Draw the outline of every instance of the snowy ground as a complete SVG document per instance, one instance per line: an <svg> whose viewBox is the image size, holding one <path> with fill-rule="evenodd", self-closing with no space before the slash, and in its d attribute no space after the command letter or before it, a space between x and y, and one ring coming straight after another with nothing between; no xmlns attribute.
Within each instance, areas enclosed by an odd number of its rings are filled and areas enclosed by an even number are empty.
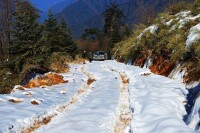
<svg viewBox="0 0 200 133"><path fill-rule="evenodd" d="M22 90L24 91L17 90L11 94L7 95L0 95L0 115L1 119L0 124L0 132L38 132L36 133L44 132L55 133L59 132L80 133L113 133L111 132L120 133L126 132L141 133L190 133L195 131L187 126L183 121L183 117L186 113L184 105L186 104L186 94L188 93L183 84L171 79L153 74L147 69L142 69L138 67L129 66L113 61L109 61L99 62L97 61L92 63L88 63L84 65L72 65L69 73L61 74L70 82L45 88L37 88ZM22 101L18 103L13 103L8 100L15 99ZM96 79L92 84L88 84L88 79ZM30 103L36 100L40 105L34 105Z"/></svg>

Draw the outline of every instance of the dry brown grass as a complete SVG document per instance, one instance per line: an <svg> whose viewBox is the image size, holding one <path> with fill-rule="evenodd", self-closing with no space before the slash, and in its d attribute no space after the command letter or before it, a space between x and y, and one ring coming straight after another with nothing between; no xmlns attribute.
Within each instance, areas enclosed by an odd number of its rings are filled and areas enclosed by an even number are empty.
<svg viewBox="0 0 200 133"><path fill-rule="evenodd" d="M52 53L51 55L47 60L48 67L50 71L61 73L70 71L69 70L69 68L68 64L73 61L73 60L71 56L67 55L64 54L59 52L54 52L56 53Z"/></svg>
<svg viewBox="0 0 200 133"><path fill-rule="evenodd" d="M60 73L64 73L69 71L68 67L66 65L62 64L59 62L55 62L50 65L50 70L56 72Z"/></svg>
<svg viewBox="0 0 200 133"><path fill-rule="evenodd" d="M70 63L75 64L80 64L82 61L82 55L81 54L77 54L75 57L75 59Z"/></svg>

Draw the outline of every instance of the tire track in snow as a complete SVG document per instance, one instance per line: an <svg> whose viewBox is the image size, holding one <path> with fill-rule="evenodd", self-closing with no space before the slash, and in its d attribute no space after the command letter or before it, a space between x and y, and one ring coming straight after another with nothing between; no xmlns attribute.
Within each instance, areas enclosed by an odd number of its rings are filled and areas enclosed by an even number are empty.
<svg viewBox="0 0 200 133"><path fill-rule="evenodd" d="M130 133L131 131L131 127L132 117L133 112L130 107L130 94L128 86L129 82L129 80L126 75L125 72L119 72L119 70L117 70L108 66L104 67L108 69L111 71L119 73L120 77L121 77L122 85L120 89L120 92L119 103L117 107L117 112L115 120L113 126L113 132L116 133Z"/></svg>
<svg viewBox="0 0 200 133"><path fill-rule="evenodd" d="M19 132L21 133L25 133L23 132L29 133L34 131L39 128L43 125L45 125L49 123L53 117L57 116L58 112L62 113L63 112L70 106L78 102L79 99L86 93L89 88L90 85L95 81L96 81L93 76L88 73L90 72L87 72L84 68L83 66L81 69L81 70L83 73L83 74L87 75L88 78L86 83L84 84L82 88L80 88L74 96L65 104L59 105L56 107L55 106L55 111L54 111L50 114L48 114L48 112L41 115L37 116L37 118L33 118L30 124L30 125L27 126L27 125L24 127L20 127ZM12 132L12 129L9 130Z"/></svg>
<svg viewBox="0 0 200 133"><path fill-rule="evenodd" d="M122 82L122 85L120 89L120 94L119 103L117 109L117 115L114 125L114 133L126 133L130 132L131 129L130 128L132 117L132 112L130 108L129 93L128 85L129 81L127 78L126 74L124 73L120 73L121 78Z"/></svg>

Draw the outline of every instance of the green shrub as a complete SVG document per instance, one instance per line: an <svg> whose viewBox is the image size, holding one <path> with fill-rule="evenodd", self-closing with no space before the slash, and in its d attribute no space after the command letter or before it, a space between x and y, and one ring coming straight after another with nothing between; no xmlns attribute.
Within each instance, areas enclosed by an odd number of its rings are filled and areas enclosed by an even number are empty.
<svg viewBox="0 0 200 133"><path fill-rule="evenodd" d="M180 11L184 11L190 9L191 6L192 5L186 2L180 2L175 4L174 4L170 6L167 10L171 15L174 15L180 12Z"/></svg>
<svg viewBox="0 0 200 133"><path fill-rule="evenodd" d="M192 4L192 8L190 9L193 16L194 15L198 15L200 12L200 0L195 0L194 4Z"/></svg>
<svg viewBox="0 0 200 133"><path fill-rule="evenodd" d="M165 21L166 22L171 20L172 18L173 20L173 15L171 15L167 12L162 12L164 13L159 13L157 18L153 20L153 24L158 23Z"/></svg>
<svg viewBox="0 0 200 133"><path fill-rule="evenodd" d="M193 8L190 3L181 2L175 5L172 5L168 11L172 14L170 14L167 12L159 14L159 15L153 22L159 27L157 31L153 34L149 31L145 30L149 25L136 25L134 31L130 37L116 44L112 52L116 57L120 55L126 59L131 59L134 61L140 58L144 59L149 57L155 61L156 57L160 56L169 61L175 63L180 64L188 69L189 81L198 81L200 77L200 67L199 69L200 61L200 40L192 44L190 48L186 48L186 41L189 34L189 29L199 23L198 19L189 21L182 25L183 27L179 28L179 24L178 23L179 19L174 15L180 12L180 11L184 11L192 9L194 10L192 13L200 8L200 0L197 0L195 4L197 9L193 9ZM168 27L165 23L172 20L171 24ZM177 25L176 29L172 30L171 29L172 26Z"/></svg>
<svg viewBox="0 0 200 133"><path fill-rule="evenodd" d="M146 29L146 26L142 24L139 24L134 26L134 32L129 36L131 37L127 38L120 42L116 44L114 48L112 49L112 53L114 57L122 56L126 59L127 59L131 58L132 54L130 54L134 51L131 49L135 49L133 48L137 47L138 39L139 38L137 38L144 29L145 27Z"/></svg>
<svg viewBox="0 0 200 133"><path fill-rule="evenodd" d="M199 43L200 45L200 40L194 43L190 46L189 50L191 53L193 58L194 58L198 61L200 61L200 47Z"/></svg>
<svg viewBox="0 0 200 133"><path fill-rule="evenodd" d="M14 86L15 85L19 84L19 79L18 75L14 74L8 69L7 68L1 67L0 72L0 94L9 94L12 90Z"/></svg>
<svg viewBox="0 0 200 133"><path fill-rule="evenodd" d="M200 24L200 21L198 20L192 20L188 21L184 24L182 29L184 29L186 31L192 27L198 24L199 22Z"/></svg>

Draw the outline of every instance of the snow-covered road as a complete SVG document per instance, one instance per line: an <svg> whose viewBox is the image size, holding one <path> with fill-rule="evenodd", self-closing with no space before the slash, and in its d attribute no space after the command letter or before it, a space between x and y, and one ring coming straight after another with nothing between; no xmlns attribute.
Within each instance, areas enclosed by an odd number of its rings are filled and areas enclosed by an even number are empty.
<svg viewBox="0 0 200 133"><path fill-rule="evenodd" d="M79 103L71 107L64 113L58 117L55 117L49 124L42 127L37 131L40 132L53 132L55 133L59 131L62 132L67 132L71 133L78 132L90 133L95 132L104 132L106 133L111 132L113 118L115 117L116 107L118 103L119 95L120 80L114 79L116 78L120 79L119 74L118 75L114 73L107 69L105 69L103 64L99 63L92 63L94 64L89 64L84 66L91 75L95 78L96 82L94 82L83 97L79 99Z"/></svg>
<svg viewBox="0 0 200 133"><path fill-rule="evenodd" d="M187 91L182 83L168 78L153 74L147 69L143 69L134 66L130 66L114 61L108 61L100 62L96 61L96 62L71 66L70 73L61 74L70 82L45 88L41 88L27 89L22 91L18 90L8 95L0 95L0 115L1 119L0 124L0 132L38 132L36 133L42 132L55 133L60 132L65 133L113 133L111 132L120 133L124 132L143 133L190 133L195 131L189 128L183 121L183 117L186 113L184 105L186 104L186 98ZM13 98L18 98L22 101L18 103L8 102ZM30 104L32 100L38 101L39 105ZM88 79L96 79L90 84L88 84Z"/></svg>

